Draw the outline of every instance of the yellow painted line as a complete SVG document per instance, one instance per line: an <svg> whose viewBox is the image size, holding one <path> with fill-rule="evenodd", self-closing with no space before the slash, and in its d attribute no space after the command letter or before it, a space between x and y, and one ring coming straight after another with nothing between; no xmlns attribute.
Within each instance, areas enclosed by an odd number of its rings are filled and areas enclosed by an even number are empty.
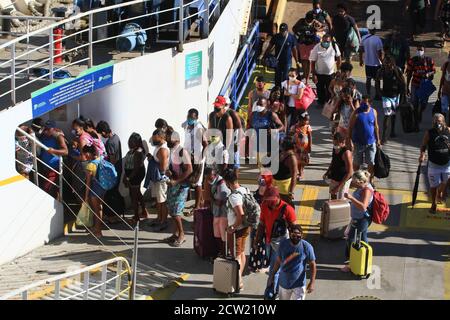
<svg viewBox="0 0 450 320"><path fill-rule="evenodd" d="M3 186L7 185L20 181L27 179L21 175L16 175L18 176L14 176L7 179L3 180L0 181L0 187Z"/></svg>
<svg viewBox="0 0 450 320"><path fill-rule="evenodd" d="M301 199L297 217L297 222L303 226L311 226L311 221L313 217L314 211L314 206L317 200L319 192L319 188L313 187L306 187L303 191L302 197ZM306 234L308 230L304 230L305 234Z"/></svg>
<svg viewBox="0 0 450 320"><path fill-rule="evenodd" d="M44 297L49 296L55 291L55 285L53 282L53 284L40 290L34 292L29 294L28 296L28 300L39 300ZM60 283L60 290L61 290L68 286L69 284L73 282L70 278L65 280L61 280Z"/></svg>
<svg viewBox="0 0 450 320"><path fill-rule="evenodd" d="M417 197L417 201L414 209L411 207L412 197L411 195L406 195L403 199L403 204L406 208L405 222L404 226L408 228L415 228L432 229L450 231L450 212L443 211L432 214L428 212L431 206L427 196L423 193L419 193ZM445 209L446 204L438 205L438 209Z"/></svg>
<svg viewBox="0 0 450 320"><path fill-rule="evenodd" d="M178 278L178 279L171 282L171 283L164 287L156 290L150 295L145 298L145 300L169 300L170 298L173 294L182 284L184 282L190 277L190 274L183 274L183 275Z"/></svg>
<svg viewBox="0 0 450 320"><path fill-rule="evenodd" d="M444 299L446 300L450 300L450 256L447 256L447 261L445 262L444 271L444 288L445 286L444 293ZM450 245L450 243L447 243L447 247L449 247Z"/></svg>

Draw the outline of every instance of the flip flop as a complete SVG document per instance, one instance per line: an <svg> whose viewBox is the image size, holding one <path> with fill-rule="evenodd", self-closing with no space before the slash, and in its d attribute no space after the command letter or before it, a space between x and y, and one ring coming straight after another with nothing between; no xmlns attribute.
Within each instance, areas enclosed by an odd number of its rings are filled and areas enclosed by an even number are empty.
<svg viewBox="0 0 450 320"><path fill-rule="evenodd" d="M181 247L182 244L186 242L186 239L181 240L181 243L177 238L174 242L170 243L170 246L175 247Z"/></svg>
<svg viewBox="0 0 450 320"><path fill-rule="evenodd" d="M178 236L174 235L171 235L171 236L164 239L163 238L163 242L170 243L171 243L176 240Z"/></svg>

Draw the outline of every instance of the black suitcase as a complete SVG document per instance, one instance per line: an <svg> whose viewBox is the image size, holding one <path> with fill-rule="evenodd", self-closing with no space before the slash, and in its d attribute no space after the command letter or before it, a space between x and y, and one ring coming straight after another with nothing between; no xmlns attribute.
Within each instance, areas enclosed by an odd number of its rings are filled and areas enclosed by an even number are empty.
<svg viewBox="0 0 450 320"><path fill-rule="evenodd" d="M411 103L407 102L403 102L403 103L399 105L399 109L401 117L401 121L403 130L406 133L410 133L415 131L414 122L414 107Z"/></svg>

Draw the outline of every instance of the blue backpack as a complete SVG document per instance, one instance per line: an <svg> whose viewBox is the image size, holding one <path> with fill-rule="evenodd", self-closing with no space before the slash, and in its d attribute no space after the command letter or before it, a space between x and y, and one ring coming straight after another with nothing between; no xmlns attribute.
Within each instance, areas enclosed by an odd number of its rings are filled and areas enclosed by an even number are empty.
<svg viewBox="0 0 450 320"><path fill-rule="evenodd" d="M97 166L97 173L96 178L102 188L107 191L110 190L116 186L118 181L118 175L116 170L113 164L101 158L100 160L93 160L92 162L96 164Z"/></svg>

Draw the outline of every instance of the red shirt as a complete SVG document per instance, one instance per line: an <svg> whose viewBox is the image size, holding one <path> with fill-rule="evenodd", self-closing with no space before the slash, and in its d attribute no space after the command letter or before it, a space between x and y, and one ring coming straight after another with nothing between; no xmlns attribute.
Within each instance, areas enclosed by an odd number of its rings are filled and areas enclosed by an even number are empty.
<svg viewBox="0 0 450 320"><path fill-rule="evenodd" d="M434 72L436 71L435 66L433 59L429 57L425 57L424 59L420 59L417 57L413 57L408 60L407 64L407 68L406 72L412 74L412 81L411 86L419 87L421 80L425 78L426 73Z"/></svg>
<svg viewBox="0 0 450 320"><path fill-rule="evenodd" d="M261 212L260 221L265 225L266 243L270 243L271 239L271 234L273 225L275 221L279 217L281 208L286 204L286 208L284 214L284 219L288 222L295 223L296 217L295 211L292 207L282 200L281 199L279 206L273 210L269 209L266 203L261 204Z"/></svg>

